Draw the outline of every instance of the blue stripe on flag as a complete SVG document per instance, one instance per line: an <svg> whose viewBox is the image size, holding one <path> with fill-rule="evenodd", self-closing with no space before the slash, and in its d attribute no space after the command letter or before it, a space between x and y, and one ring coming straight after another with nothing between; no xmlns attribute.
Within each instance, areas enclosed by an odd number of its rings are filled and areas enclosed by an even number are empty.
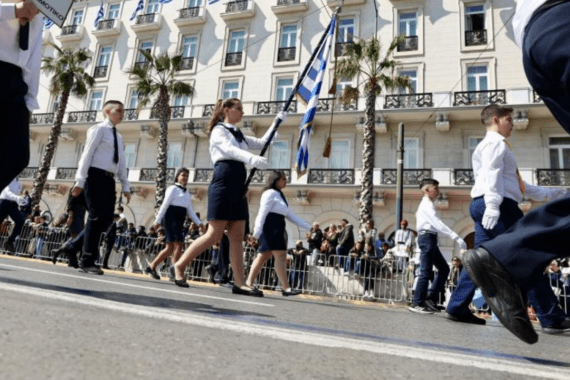
<svg viewBox="0 0 570 380"><path fill-rule="evenodd" d="M130 18L130 21L133 21L136 17L139 12L143 10L144 10L144 0L139 0L139 1L136 8L134 12Z"/></svg>
<svg viewBox="0 0 570 380"><path fill-rule="evenodd" d="M104 17L104 8L103 1L101 1L101 4L96 18L94 22L94 26L97 27L99 23Z"/></svg>

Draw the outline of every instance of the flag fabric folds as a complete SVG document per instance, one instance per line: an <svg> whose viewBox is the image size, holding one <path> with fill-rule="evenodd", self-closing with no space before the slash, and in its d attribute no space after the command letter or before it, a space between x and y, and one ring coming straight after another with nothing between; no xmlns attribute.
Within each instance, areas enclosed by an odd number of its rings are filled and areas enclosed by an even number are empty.
<svg viewBox="0 0 570 380"><path fill-rule="evenodd" d="M296 162L296 170L299 177L305 174L308 166L310 136L312 128L312 123L315 115L322 83L334 36L335 26L337 16L333 15L326 40L321 46L318 54L296 92L297 99L307 105L307 110L300 125L300 134L298 142L298 150Z"/></svg>
<svg viewBox="0 0 570 380"><path fill-rule="evenodd" d="M160 3L165 4L172 2L172 0L159 0Z"/></svg>
<svg viewBox="0 0 570 380"><path fill-rule="evenodd" d="M134 12L130 18L130 21L133 21L136 17L139 12L143 10L144 10L144 0L139 0L136 8Z"/></svg>
<svg viewBox="0 0 570 380"><path fill-rule="evenodd" d="M104 5L102 0L101 3L101 4L99 9L95 20L94 23L95 28L97 28L98 25L101 20L103 20L104 16Z"/></svg>
<svg viewBox="0 0 570 380"><path fill-rule="evenodd" d="M54 22L50 19L44 16L43 23L44 21L44 29L50 29L54 24Z"/></svg>
<svg viewBox="0 0 570 380"><path fill-rule="evenodd" d="M219 1L220 0L208 0L208 5L211 5Z"/></svg>

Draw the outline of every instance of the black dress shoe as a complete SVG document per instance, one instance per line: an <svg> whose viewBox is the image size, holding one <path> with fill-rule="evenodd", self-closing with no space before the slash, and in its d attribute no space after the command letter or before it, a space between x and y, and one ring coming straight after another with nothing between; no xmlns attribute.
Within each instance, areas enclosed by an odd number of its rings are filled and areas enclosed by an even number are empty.
<svg viewBox="0 0 570 380"><path fill-rule="evenodd" d="M452 321L457 322L468 323L470 324L485 325L486 323L485 319L479 318L470 313L463 316L456 316L452 314L446 312L445 314L445 318Z"/></svg>
<svg viewBox="0 0 570 380"><path fill-rule="evenodd" d="M94 265L84 266L86 265L80 265L78 270L84 273L99 275L103 275L105 273L98 266Z"/></svg>
<svg viewBox="0 0 570 380"><path fill-rule="evenodd" d="M519 285L510 273L508 273L484 248L480 247L479 248L465 252L462 259L464 265L471 279L481 290L484 297L492 311L495 313L500 321L509 331L528 344L532 344L538 342L538 336L528 317L525 299Z"/></svg>
<svg viewBox="0 0 570 380"><path fill-rule="evenodd" d="M160 276L155 269L151 269L148 265L144 271L144 272L148 274L153 278L157 280L160 280Z"/></svg>
<svg viewBox="0 0 570 380"><path fill-rule="evenodd" d="M51 260L54 265L56 264L58 258L61 254L65 254L67 257L67 254L65 249L62 245L62 247L55 249L51 251L52 255L52 256Z"/></svg>
<svg viewBox="0 0 570 380"><path fill-rule="evenodd" d="M570 318L566 318L564 321L560 322L557 323L547 327L542 327L542 332L553 335L554 334L561 334L566 332L570 332Z"/></svg>
<svg viewBox="0 0 570 380"><path fill-rule="evenodd" d="M251 288L251 290L249 290L243 289L235 285L232 288L232 293L235 294L251 296L258 297L263 297L263 292L260 290L256 288Z"/></svg>
<svg viewBox="0 0 570 380"><path fill-rule="evenodd" d="M432 300L428 299L426 299L423 303L423 304L427 309L436 313L438 313L441 311Z"/></svg>
<svg viewBox="0 0 570 380"><path fill-rule="evenodd" d="M297 289L290 289L288 290L282 290L282 295L285 296L294 296L298 295L302 293L302 291Z"/></svg>
<svg viewBox="0 0 570 380"><path fill-rule="evenodd" d="M185 288L189 288L189 285L185 279L181 280L174 279L174 282L177 286Z"/></svg>

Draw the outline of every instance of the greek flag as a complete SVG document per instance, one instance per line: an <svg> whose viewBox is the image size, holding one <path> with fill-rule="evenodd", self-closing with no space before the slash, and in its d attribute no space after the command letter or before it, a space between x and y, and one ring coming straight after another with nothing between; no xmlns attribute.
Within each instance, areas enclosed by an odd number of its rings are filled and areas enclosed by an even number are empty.
<svg viewBox="0 0 570 380"><path fill-rule="evenodd" d="M165 4L172 2L172 0L159 0L160 3Z"/></svg>
<svg viewBox="0 0 570 380"><path fill-rule="evenodd" d="M94 23L96 29L99 23L104 17L104 8L103 1L101 1L101 4L95 20Z"/></svg>
<svg viewBox="0 0 570 380"><path fill-rule="evenodd" d="M133 21L136 17L139 12L143 10L144 10L144 0L139 0L136 8L134 12L130 18L130 21Z"/></svg>
<svg viewBox="0 0 570 380"><path fill-rule="evenodd" d="M326 66L334 35L336 19L336 14L331 21L327 37L321 47L307 74L296 91L297 99L307 105L307 110L300 125L300 134L298 144L298 150L296 164L296 170L299 177L305 174L308 166L310 136L312 128L312 124L316 111L320 91L322 86L322 82L325 72Z"/></svg>
<svg viewBox="0 0 570 380"><path fill-rule="evenodd" d="M208 0L208 5L211 5L219 1L220 0Z"/></svg>
<svg viewBox="0 0 570 380"><path fill-rule="evenodd" d="M54 24L54 22L50 19L46 17L44 17L44 24L43 28L46 29L50 29Z"/></svg>

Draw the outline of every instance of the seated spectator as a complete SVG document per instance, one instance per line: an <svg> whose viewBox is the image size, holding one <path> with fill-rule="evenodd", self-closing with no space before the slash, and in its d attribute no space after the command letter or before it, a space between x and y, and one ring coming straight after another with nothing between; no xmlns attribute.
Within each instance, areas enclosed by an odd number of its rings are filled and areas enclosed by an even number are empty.
<svg viewBox="0 0 570 380"><path fill-rule="evenodd" d="M301 242L300 240L296 242L296 246L291 252L293 259L289 276L289 282L291 287L297 289L304 289L304 283L305 275L307 267L307 255L310 253L303 246L302 240Z"/></svg>
<svg viewBox="0 0 570 380"><path fill-rule="evenodd" d="M347 276L350 274L349 271L354 269L357 259L362 255L363 251L363 243L362 241L358 241L350 251L349 250L348 258L345 263L345 270L344 275Z"/></svg>

